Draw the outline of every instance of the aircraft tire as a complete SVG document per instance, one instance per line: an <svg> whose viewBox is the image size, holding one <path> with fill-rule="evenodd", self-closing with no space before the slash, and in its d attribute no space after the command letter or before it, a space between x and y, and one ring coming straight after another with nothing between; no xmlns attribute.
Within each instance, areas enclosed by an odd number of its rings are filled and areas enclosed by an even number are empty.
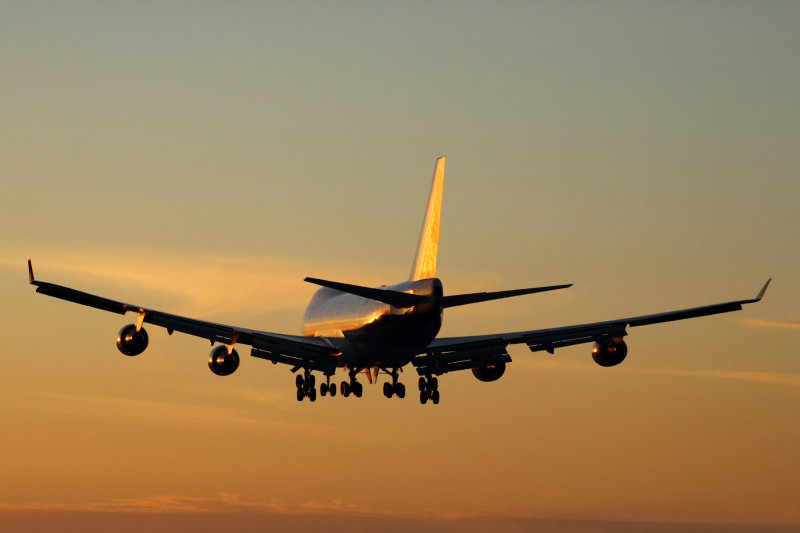
<svg viewBox="0 0 800 533"><path fill-rule="evenodd" d="M427 389L427 381L424 377L420 377L418 381L418 386L420 391L423 391Z"/></svg>
<svg viewBox="0 0 800 533"><path fill-rule="evenodd" d="M428 382L429 389L432 391L438 391L438 378L434 376L433 378L432 376Z"/></svg>
<svg viewBox="0 0 800 533"><path fill-rule="evenodd" d="M332 397L336 396L336 392L337 388L334 383L334 385L329 386L329 393L331 397Z"/></svg>
<svg viewBox="0 0 800 533"><path fill-rule="evenodd" d="M420 403L423 404L423 405L427 403L428 399L428 394L426 390L424 390L420 392Z"/></svg>
<svg viewBox="0 0 800 533"><path fill-rule="evenodd" d="M406 389L405 390L405 385L402 383L397 383L395 390L395 394L401 399L405 397Z"/></svg>
<svg viewBox="0 0 800 533"><path fill-rule="evenodd" d="M326 383L322 383L320 387L320 395L324 397L327 393L328 391L328 386Z"/></svg>
<svg viewBox="0 0 800 533"><path fill-rule="evenodd" d="M383 392L385 397L387 398L391 398L392 394L392 386L389 382L385 382L383 388Z"/></svg>
<svg viewBox="0 0 800 533"><path fill-rule="evenodd" d="M308 393L307 394L311 402L315 402L317 395L316 389L312 388L308 391Z"/></svg>
<svg viewBox="0 0 800 533"><path fill-rule="evenodd" d="M297 390L297 401L302 402L302 401L305 396L305 394L303 390L299 388Z"/></svg>
<svg viewBox="0 0 800 533"><path fill-rule="evenodd" d="M438 390L436 390L432 392L431 398L434 405L438 404L440 399L440 395Z"/></svg>
<svg viewBox="0 0 800 533"><path fill-rule="evenodd" d="M357 382L356 381L353 385L353 391L356 397L360 398L362 396L363 392L363 387L361 383Z"/></svg>
<svg viewBox="0 0 800 533"><path fill-rule="evenodd" d="M302 389L304 384L304 379L302 375L298 374L296 377L296 385L298 389Z"/></svg>

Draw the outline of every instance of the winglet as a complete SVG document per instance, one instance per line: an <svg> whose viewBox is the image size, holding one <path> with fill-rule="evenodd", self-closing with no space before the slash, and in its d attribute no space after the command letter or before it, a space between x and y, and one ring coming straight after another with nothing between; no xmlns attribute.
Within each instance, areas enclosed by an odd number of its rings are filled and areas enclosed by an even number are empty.
<svg viewBox="0 0 800 533"><path fill-rule="evenodd" d="M30 284L34 284L35 280L32 267L31 261L32 260L28 259L28 264L29 282Z"/></svg>
<svg viewBox="0 0 800 533"><path fill-rule="evenodd" d="M773 278L769 278L759 292L755 299L756 301L760 301L763 297L764 296L769 285L772 279Z"/></svg>

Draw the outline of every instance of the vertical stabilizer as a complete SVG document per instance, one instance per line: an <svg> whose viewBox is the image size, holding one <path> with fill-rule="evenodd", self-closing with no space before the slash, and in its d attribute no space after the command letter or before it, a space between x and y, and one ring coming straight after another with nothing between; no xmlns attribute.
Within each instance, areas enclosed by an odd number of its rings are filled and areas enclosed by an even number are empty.
<svg viewBox="0 0 800 533"><path fill-rule="evenodd" d="M439 233L445 161L445 157L437 158L426 212L416 254L409 281L414 281L435 277L437 252L439 239Z"/></svg>

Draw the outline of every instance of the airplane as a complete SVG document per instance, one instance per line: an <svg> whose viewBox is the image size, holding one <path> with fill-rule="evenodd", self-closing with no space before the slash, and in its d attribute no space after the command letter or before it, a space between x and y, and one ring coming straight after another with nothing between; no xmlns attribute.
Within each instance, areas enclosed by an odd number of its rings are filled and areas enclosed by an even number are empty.
<svg viewBox="0 0 800 533"><path fill-rule="evenodd" d="M297 401L317 400L316 371L325 379L319 388L320 396L336 396L337 386L331 380L339 368L348 373L338 388L342 396L362 397L363 385L357 380L363 371L369 383L376 383L380 371L391 379L383 384L383 396L404 398L407 391L398 374L410 363L418 373L419 402L437 404L440 400L438 377L453 371L468 370L481 382L497 381L512 360L506 348L511 344L525 344L532 352L543 351L553 354L556 348L592 342L592 358L601 368L619 365L627 356L627 328L742 310L742 305L761 301L772 278L763 285L755 298L739 300L653 314L586 324L515 332L456 337L438 337L445 309L493 300L567 288L573 284L562 284L512 290L449 295L444 293L442 281L435 276L442 200L445 158L441 157L436 162L422 229L409 279L402 283L374 288L308 277L304 281L321 286L314 294L305 311L301 335L287 335L215 323L176 315L91 294L67 287L35 279L32 266L28 259L29 282L41 294L119 314L135 313L136 321L121 328L116 339L117 348L126 356L138 356L148 347L149 339L144 323L165 328L170 336L176 331L209 340L212 347L208 361L209 368L216 375L229 376L239 368L240 360L236 345L250 345L251 356L286 365L296 374Z"/></svg>

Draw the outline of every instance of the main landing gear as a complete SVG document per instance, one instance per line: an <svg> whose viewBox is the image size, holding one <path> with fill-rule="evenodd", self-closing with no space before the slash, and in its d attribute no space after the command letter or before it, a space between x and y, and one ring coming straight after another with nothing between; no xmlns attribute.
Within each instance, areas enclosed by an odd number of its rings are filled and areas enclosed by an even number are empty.
<svg viewBox="0 0 800 533"><path fill-rule="evenodd" d="M356 371L351 370L349 374L350 379L349 383L345 381L341 382L340 390L343 397L348 397L351 393L360 398L363 393L363 385L356 380Z"/></svg>
<svg viewBox="0 0 800 533"><path fill-rule="evenodd" d="M427 377L420 377L418 384L420 392L420 403L425 404L430 399L433 404L439 404L440 396L438 389L438 379L434 376L429 376Z"/></svg>
<svg viewBox="0 0 800 533"><path fill-rule="evenodd" d="M315 376L312 375L310 371L306 369L303 375L298 374L296 378L297 394L297 400L300 401L307 397L313 403L316 399Z"/></svg>
<svg viewBox="0 0 800 533"><path fill-rule="evenodd" d="M395 367L391 373L392 379L392 383L385 382L383 386L383 393L386 398L390 398L394 395L401 399L405 397L406 390L404 384L398 382L398 371Z"/></svg>

